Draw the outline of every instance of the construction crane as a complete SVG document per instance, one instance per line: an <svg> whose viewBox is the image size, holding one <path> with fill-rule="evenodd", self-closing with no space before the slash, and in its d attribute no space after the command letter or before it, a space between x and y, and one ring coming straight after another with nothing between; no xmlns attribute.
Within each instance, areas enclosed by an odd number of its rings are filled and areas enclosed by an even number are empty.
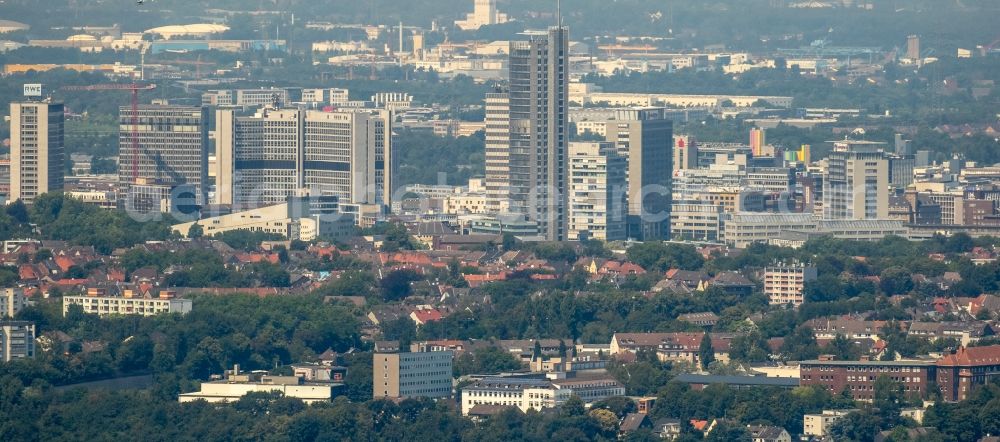
<svg viewBox="0 0 1000 442"><path fill-rule="evenodd" d="M60 90L69 91L130 91L131 95L131 114L130 118L131 128L131 141L132 159L131 170L133 184L138 184L138 162L139 152L138 129L138 95L139 91L150 91L156 88L156 84L140 84L133 81L132 83L102 84L79 86L64 86Z"/></svg>

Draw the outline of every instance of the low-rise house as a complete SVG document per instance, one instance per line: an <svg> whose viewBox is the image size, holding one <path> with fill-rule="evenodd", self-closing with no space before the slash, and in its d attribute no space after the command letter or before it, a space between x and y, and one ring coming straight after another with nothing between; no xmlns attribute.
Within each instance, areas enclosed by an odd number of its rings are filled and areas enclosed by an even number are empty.
<svg viewBox="0 0 1000 442"><path fill-rule="evenodd" d="M756 426L752 425L747 427L753 442L791 442L791 436L785 429L774 426Z"/></svg>
<svg viewBox="0 0 1000 442"><path fill-rule="evenodd" d="M653 434L658 436L662 439L671 440L677 439L680 435L682 430L681 421L676 419L664 418L654 421L652 430Z"/></svg>
<svg viewBox="0 0 1000 442"><path fill-rule="evenodd" d="M619 430L618 432L619 438L623 438L629 434L640 429L652 429L653 427L648 415L637 413L629 413L624 417L623 417L619 425Z"/></svg>

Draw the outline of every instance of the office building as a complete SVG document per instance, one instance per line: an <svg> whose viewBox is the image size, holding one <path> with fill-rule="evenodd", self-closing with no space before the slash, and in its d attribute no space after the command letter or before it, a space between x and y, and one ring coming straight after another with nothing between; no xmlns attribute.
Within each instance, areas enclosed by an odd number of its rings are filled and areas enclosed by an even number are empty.
<svg viewBox="0 0 1000 442"><path fill-rule="evenodd" d="M914 170L916 162L915 155L909 154L896 154L888 156L889 178L890 185L894 188L900 189L904 189L914 182Z"/></svg>
<svg viewBox="0 0 1000 442"><path fill-rule="evenodd" d="M697 143L693 136L687 135L673 135L674 142L672 162L674 170L685 170L698 168L698 150Z"/></svg>
<svg viewBox="0 0 1000 442"><path fill-rule="evenodd" d="M735 248L745 248L755 243L767 243L774 238L778 238L784 231L815 232L819 222L809 213L761 213L737 212L727 216L720 236L725 243Z"/></svg>
<svg viewBox="0 0 1000 442"><path fill-rule="evenodd" d="M328 240L343 240L353 235L355 224L363 224L358 218L365 215L357 213L341 213L336 197L297 197L290 197L288 202L280 204L241 211L173 225L172 230L184 237L188 237L191 229L196 224L200 226L204 235L208 237L232 231L243 230L270 233L280 235L289 240L311 241L321 237Z"/></svg>
<svg viewBox="0 0 1000 442"><path fill-rule="evenodd" d="M85 296L63 296L63 312L65 317L72 305L79 305L85 313L103 316L116 315L128 315L151 316L174 313L185 314L190 312L192 308L192 300L177 298L175 293L167 290L161 290L156 298L143 296L132 290L124 290L122 296L110 296L102 289L95 289L91 288Z"/></svg>
<svg viewBox="0 0 1000 442"><path fill-rule="evenodd" d="M509 210L510 164L510 144L509 95L506 90L499 88L485 97L485 182L488 212L493 213L500 213Z"/></svg>
<svg viewBox="0 0 1000 442"><path fill-rule="evenodd" d="M831 220L868 220L888 218L889 174L888 161L882 149L884 143L846 140L834 142L834 150L829 154L826 173L824 177L823 200L823 218Z"/></svg>
<svg viewBox="0 0 1000 442"><path fill-rule="evenodd" d="M10 149L11 153L9 201L20 200L27 204L32 203L37 196L47 192L62 192L65 169L64 150L64 105L46 102L15 102L10 104Z"/></svg>
<svg viewBox="0 0 1000 442"><path fill-rule="evenodd" d="M452 377L453 351L428 351L424 352L396 353L373 353L373 397L398 399L415 397L446 398L452 395Z"/></svg>
<svg viewBox="0 0 1000 442"><path fill-rule="evenodd" d="M929 393L928 389L936 380L936 363L932 360L874 361L870 360L850 361L842 361L834 360L830 357L821 357L820 360L801 361L800 366L800 382L802 386L818 385L835 395L848 390L855 401L870 402L874 401L876 380L881 376L886 376L899 383L905 395L916 398L926 398Z"/></svg>
<svg viewBox="0 0 1000 442"><path fill-rule="evenodd" d="M628 237L639 240L664 240L670 237L670 219L673 167L675 155L672 120L667 116L665 108L649 108L645 109L623 109L616 111L614 120L606 121L606 140L614 143L620 154L627 158L628 203L629 207ZM687 150L688 157L681 160L690 164L692 152L697 157L697 151Z"/></svg>
<svg viewBox="0 0 1000 442"><path fill-rule="evenodd" d="M340 88L324 88L320 89L302 89L302 103L318 104L339 105L346 104L349 100L349 90Z"/></svg>
<svg viewBox="0 0 1000 442"><path fill-rule="evenodd" d="M175 106L146 105L138 107L136 116L132 115L131 107L121 107L119 122L119 152L118 159L119 195L125 202L125 208L139 212L158 211L169 211L171 195L183 191L192 204L206 204L208 178L208 134L209 118L207 108L199 106Z"/></svg>
<svg viewBox="0 0 1000 442"><path fill-rule="evenodd" d="M670 213L670 224L671 238L678 240L716 242L720 240L720 234L722 227L722 221L724 214L722 205L704 201L683 201L674 203Z"/></svg>
<svg viewBox="0 0 1000 442"><path fill-rule="evenodd" d="M234 110L217 110L216 128L216 202L244 209L263 207L284 203L303 188L316 196L336 196L341 205L371 205L387 207L392 194L391 181L391 114L385 110L331 112L291 109L264 109L251 116L237 116Z"/></svg>
<svg viewBox="0 0 1000 442"><path fill-rule="evenodd" d="M6 288L1 290L0 291L0 320L7 318L12 318L27 305L27 301L22 289L16 288Z"/></svg>
<svg viewBox="0 0 1000 442"><path fill-rule="evenodd" d="M304 404L310 404L330 401L333 397L335 388L343 385L338 383L305 381L302 376L288 376L270 375L262 371L247 373L241 372L237 364L232 371L227 370L224 380L201 382L200 391L180 394L177 400L181 403L187 403L201 400L211 403L222 403L235 402L244 396L251 393L279 393L285 397L300 399Z"/></svg>
<svg viewBox="0 0 1000 442"><path fill-rule="evenodd" d="M509 49L509 99L510 151L509 155L510 191L509 199L511 212L520 214L538 223L539 235L549 241L565 240L568 223L566 212L568 196L568 171L566 165L568 133L568 31L558 26L544 33L539 32L527 33L528 41L511 41Z"/></svg>
<svg viewBox="0 0 1000 442"><path fill-rule="evenodd" d="M456 21L455 24L459 29L468 31L477 30L483 26L493 25L506 23L508 19L507 15L498 11L497 4L497 0L474 0L474 9L471 14L467 14L466 19Z"/></svg>
<svg viewBox="0 0 1000 442"><path fill-rule="evenodd" d="M750 132L750 143L749 143L752 154L755 157L760 157L765 156L766 136L766 131L762 128L753 128Z"/></svg>
<svg viewBox="0 0 1000 442"><path fill-rule="evenodd" d="M25 358L33 358L35 355L35 344L36 330L33 322L23 321L0 321L0 363L5 363L13 360Z"/></svg>
<svg viewBox="0 0 1000 442"><path fill-rule="evenodd" d="M606 398L625 395L624 386L608 374L578 375L574 373L557 372L547 374L543 377L536 375L522 375L487 377L461 390L462 413L467 416L477 406L492 406L515 407L524 412L533 409L537 411L560 406L573 396L577 396L586 404L591 404Z"/></svg>
<svg viewBox="0 0 1000 442"><path fill-rule="evenodd" d="M907 47L905 57L911 60L917 60L921 58L920 43L920 37L916 35L909 35L907 38Z"/></svg>
<svg viewBox="0 0 1000 442"><path fill-rule="evenodd" d="M569 166L570 170L569 201L569 222L568 239L572 241L587 239L595 239L605 241L626 240L626 218L628 213L626 203L626 160L611 143L569 143Z"/></svg>
<svg viewBox="0 0 1000 442"><path fill-rule="evenodd" d="M274 106L279 107L291 102L295 97L290 93L290 89L280 88L273 88L265 89L216 90L210 90L202 95L202 104L206 106L217 106L221 107L234 106L258 107L263 106Z"/></svg>
<svg viewBox="0 0 1000 442"><path fill-rule="evenodd" d="M787 305L800 306L804 301L804 289L807 282L817 280L817 268L804 264L779 264L764 268L764 294L768 296L770 305Z"/></svg>

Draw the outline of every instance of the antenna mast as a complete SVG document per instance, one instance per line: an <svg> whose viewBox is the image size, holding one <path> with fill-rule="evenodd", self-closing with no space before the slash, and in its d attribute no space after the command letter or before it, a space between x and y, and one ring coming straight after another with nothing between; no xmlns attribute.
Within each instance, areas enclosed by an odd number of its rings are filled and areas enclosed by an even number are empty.
<svg viewBox="0 0 1000 442"><path fill-rule="evenodd" d="M561 4L561 0L557 0L557 9L556 13L557 17L557 27L558 29L562 29L562 25Z"/></svg>

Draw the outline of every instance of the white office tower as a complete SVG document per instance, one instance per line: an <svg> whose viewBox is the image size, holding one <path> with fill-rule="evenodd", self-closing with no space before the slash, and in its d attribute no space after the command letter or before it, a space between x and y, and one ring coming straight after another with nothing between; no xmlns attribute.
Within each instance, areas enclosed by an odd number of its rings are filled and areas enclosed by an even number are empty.
<svg viewBox="0 0 1000 442"><path fill-rule="evenodd" d="M613 144L609 142L601 143L569 143L569 166L570 170L569 221L568 240L595 239L605 241L625 240L628 209L626 199L627 188L626 175L627 159L620 155Z"/></svg>
<svg viewBox="0 0 1000 442"><path fill-rule="evenodd" d="M251 116L239 116L232 110L218 110L216 120L217 178L216 199L218 204L232 204L235 210L254 208L284 203L302 189L308 189L312 196L336 196L341 205L373 205L382 208L389 207L392 191L391 115L386 110L367 110L328 112L293 109L264 109Z"/></svg>
<svg viewBox="0 0 1000 442"><path fill-rule="evenodd" d="M64 169L64 105L46 102L15 102L10 104L11 167L9 201L20 200L30 205L38 195L50 192L59 192L63 191Z"/></svg>
<svg viewBox="0 0 1000 442"><path fill-rule="evenodd" d="M884 143L845 140L834 142L834 148L827 160L827 168L823 183L823 218L830 220L859 220L888 219L889 173L888 160L883 150Z"/></svg>

